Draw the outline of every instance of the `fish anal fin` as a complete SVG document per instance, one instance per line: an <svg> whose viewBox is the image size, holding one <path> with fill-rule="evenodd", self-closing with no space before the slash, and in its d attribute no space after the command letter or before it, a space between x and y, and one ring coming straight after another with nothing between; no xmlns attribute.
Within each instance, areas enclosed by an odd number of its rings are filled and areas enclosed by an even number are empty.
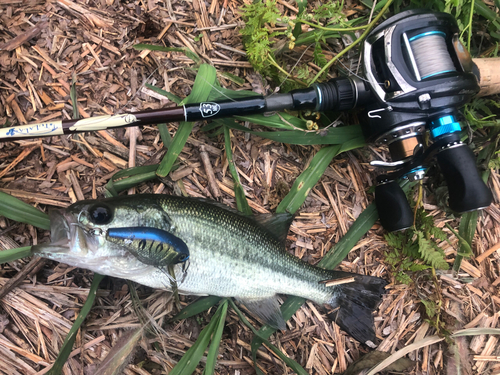
<svg viewBox="0 0 500 375"><path fill-rule="evenodd" d="M276 295L266 298L237 298L242 303L254 314L271 327L282 330L286 330L286 324L280 310L280 306Z"/></svg>

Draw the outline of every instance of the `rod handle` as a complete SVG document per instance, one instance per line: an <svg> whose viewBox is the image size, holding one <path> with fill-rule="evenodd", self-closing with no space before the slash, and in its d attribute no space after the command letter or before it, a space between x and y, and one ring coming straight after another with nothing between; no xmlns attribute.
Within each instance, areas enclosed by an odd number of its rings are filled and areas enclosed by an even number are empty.
<svg viewBox="0 0 500 375"><path fill-rule="evenodd" d="M500 57L498 58L480 58L472 59L477 68L479 72L479 77L480 92L476 95L480 97L492 95L500 93Z"/></svg>

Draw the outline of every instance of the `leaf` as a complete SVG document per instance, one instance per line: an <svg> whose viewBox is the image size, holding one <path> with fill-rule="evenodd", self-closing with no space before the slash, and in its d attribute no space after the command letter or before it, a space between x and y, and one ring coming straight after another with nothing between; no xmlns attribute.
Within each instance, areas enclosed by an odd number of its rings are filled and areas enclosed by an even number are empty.
<svg viewBox="0 0 500 375"><path fill-rule="evenodd" d="M42 212L30 205L10 195L0 191L0 215L12 220L28 224L42 229L49 230L50 228L50 221L48 215Z"/></svg>
<svg viewBox="0 0 500 375"><path fill-rule="evenodd" d="M157 125L158 129L159 130L161 139L165 148L168 149L170 146L172 142L172 138L168 130L168 128L166 124L164 123Z"/></svg>
<svg viewBox="0 0 500 375"><path fill-rule="evenodd" d="M378 213L375 204L372 203L360 214L348 231L334 247L332 247L318 264L318 266L329 269L333 269L339 265L344 260L355 245L373 226L378 218Z"/></svg>
<svg viewBox="0 0 500 375"><path fill-rule="evenodd" d="M180 104L182 101L183 100L179 97L167 91L152 85L148 83L145 83L145 86L155 92L166 97L170 100L177 104Z"/></svg>
<svg viewBox="0 0 500 375"><path fill-rule="evenodd" d="M105 276L100 274L94 273L94 277L86 300L67 336L63 344L56 360L47 375L60 375L62 372L62 367L67 360L70 354L78 332L81 326L91 309L94 302L99 284Z"/></svg>
<svg viewBox="0 0 500 375"><path fill-rule="evenodd" d="M424 260L435 268L440 269L445 269L445 270L449 268L448 264L445 259L443 254L436 250L430 240L426 239L424 233L418 230L417 235L418 241L419 251L421 255Z"/></svg>
<svg viewBox="0 0 500 375"><path fill-rule="evenodd" d="M263 343L271 350L282 360L295 372L300 375L308 375L308 372L303 369L299 364L290 358L284 355L282 351L273 345L265 338L261 336L259 332L255 329L237 307L232 300L229 300L230 304L233 309L237 314L242 322L249 327L252 331L259 339ZM256 372L259 374L263 374L261 370L255 365ZM254 356L253 360L256 365L256 359Z"/></svg>
<svg viewBox="0 0 500 375"><path fill-rule="evenodd" d="M469 329L465 329L454 332L451 336L452 338L464 336L488 335L500 335L500 328L467 328Z"/></svg>
<svg viewBox="0 0 500 375"><path fill-rule="evenodd" d="M215 368L216 363L219 352L219 348L222 337L223 330L225 325L225 320L227 312L228 302L226 299L222 304L222 309L220 317L217 322L217 326L214 333L211 341L209 350L207 355L207 359L206 366L203 373L205 375L210 375L214 374Z"/></svg>
<svg viewBox="0 0 500 375"><path fill-rule="evenodd" d="M193 123L192 122L180 122L179 127L168 150L156 172L158 176L163 177L167 176L170 172L177 158L181 152L193 128ZM202 64L199 69L193 87L191 94L187 98L180 103L182 104L197 103L206 101L216 81L216 71L214 67L207 64Z"/></svg>
<svg viewBox="0 0 500 375"><path fill-rule="evenodd" d="M73 108L73 119L79 119L80 115L78 109L77 91L76 90L77 77L75 73L73 73L72 78L70 89L70 96Z"/></svg>
<svg viewBox="0 0 500 375"><path fill-rule="evenodd" d="M26 257L31 256L32 256L31 246L27 246L27 247L16 248L7 250L4 250L0 251L0 265L6 263Z"/></svg>
<svg viewBox="0 0 500 375"><path fill-rule="evenodd" d="M172 318L169 320L172 321L186 319L195 315L197 315L207 310L218 303L223 297L211 296L207 296L209 297L202 298L190 304Z"/></svg>
<svg viewBox="0 0 500 375"><path fill-rule="evenodd" d="M337 145L341 144L345 146L345 150L358 148L365 146L365 140L362 134L361 127L353 125L346 127L330 128L316 132L308 132L301 130L273 131L271 132L261 131L254 131L237 124L229 126L232 128L253 134L263 138L270 139L278 142L299 145L326 145L328 144ZM269 121L266 125L262 120L261 125L269 126ZM241 115L235 118L242 120L244 119Z"/></svg>
<svg viewBox="0 0 500 375"><path fill-rule="evenodd" d="M157 178L156 171L158 167L158 163L154 165L142 166L129 168L118 172L114 174L108 182L105 187L105 197L111 197L117 196L122 191L124 191L141 183L147 181Z"/></svg>
<svg viewBox="0 0 500 375"><path fill-rule="evenodd" d="M433 301L421 300L421 302L424 306L426 310L426 313L429 318L433 318L436 314L438 311L438 307L437 307L435 302Z"/></svg>
<svg viewBox="0 0 500 375"><path fill-rule="evenodd" d="M221 322L222 305L227 305L227 300L221 304L207 326L202 330L197 340L183 356L174 368L170 371L169 375L190 375L195 371L209 343L211 338Z"/></svg>
<svg viewBox="0 0 500 375"><path fill-rule="evenodd" d="M393 363L407 354L411 352L421 348L427 346L443 341L445 339L435 335L433 336L427 337L419 341L412 344L408 345L392 354L389 357L370 369L370 371L365 375L374 375L386 369L389 365Z"/></svg>
<svg viewBox="0 0 500 375"><path fill-rule="evenodd" d="M460 269L462 260L464 255L472 253L471 249L472 243L476 229L477 225L478 215L478 211L471 211L463 214L460 223L458 236L457 237L463 239L459 243L459 248L452 268L454 273L458 273Z"/></svg>
<svg viewBox="0 0 500 375"><path fill-rule="evenodd" d="M340 152L341 148L340 146L332 146L328 147L325 147L318 151L305 171L296 179L290 191L280 203L276 209L276 213L288 212L293 214L299 209L304 202L313 186L314 186L321 177L333 158Z"/></svg>
<svg viewBox="0 0 500 375"><path fill-rule="evenodd" d="M233 160L232 153L229 127L225 126L224 127L225 150L228 163L228 167L233 178L234 184L234 189L236 200L238 210L246 215L252 215L252 211L247 201L243 187L241 184L237 170Z"/></svg>
<svg viewBox="0 0 500 375"><path fill-rule="evenodd" d="M344 373L343 375L356 375L361 373L365 369L370 368L377 364L386 359L392 354L375 350L366 354L351 364ZM406 358L400 358L385 368L386 371L404 373L408 368L414 364L414 362Z"/></svg>
<svg viewBox="0 0 500 375"><path fill-rule="evenodd" d="M143 327L139 327L130 331L126 331L117 341L106 356L98 366L94 374L105 375L119 375L123 373L122 370L129 362L131 357L134 353L135 349L143 335Z"/></svg>

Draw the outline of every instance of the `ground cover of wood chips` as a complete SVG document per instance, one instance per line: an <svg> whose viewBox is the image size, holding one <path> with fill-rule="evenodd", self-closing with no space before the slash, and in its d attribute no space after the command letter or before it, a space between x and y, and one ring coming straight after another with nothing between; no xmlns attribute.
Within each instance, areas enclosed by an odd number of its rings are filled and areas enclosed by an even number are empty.
<svg viewBox="0 0 500 375"><path fill-rule="evenodd" d="M217 69L219 82L227 88L268 92L269 83L254 73L245 55L239 31L244 25L238 9L244 4L241 0L184 1L130 0L73 1L69 0L0 0L0 126L73 118L74 104L70 97L71 85L76 85L78 113L84 117L173 106L173 102L145 87L146 82L182 97L189 95L196 75L192 61L180 52L137 51L132 46L142 43L188 48ZM382 226L377 222L338 267L342 270L383 277L391 283L375 316L378 350L391 353L436 333L419 300L441 293L441 315L450 329L499 327L500 309L500 185L498 171L492 169L488 184L493 189L494 203L479 214L472 258L463 260L458 279L443 271L435 282L425 271L418 286L397 283L383 260L387 247ZM157 127L150 126L76 135L0 143L0 189L46 212L51 207L65 207L78 200L103 197L104 186L115 173L125 168L159 163L165 152ZM87 296L93 273L51 261L25 258L0 266L0 374L46 374ZM314 265L343 236L374 197L368 190L374 184L377 173L368 163L385 155L386 150L370 146L336 156L297 214L287 238L288 251ZM291 146L234 130L232 140L234 159L251 208L257 213L272 212L321 146ZM313 374L343 373L351 363L372 349L360 345L326 317L321 307L307 302L287 324L288 329L271 336L271 342ZM223 136L209 138L198 123L179 157L181 166L164 179L141 184L128 193L169 193L211 198L235 207L233 184L225 155ZM71 356L63 370L63 374L94 374L97 366L125 332L141 324L134 310L126 281L107 277L99 289L96 302L79 333ZM214 311L167 325L159 336L142 338L124 374L165 374L193 344ZM253 333L229 309L216 374L254 374L250 348ZM500 373L498 336L484 335L456 339L464 374ZM408 354L414 365L407 373L441 374L453 367L454 357L444 341ZM48 241L48 232L0 217L0 249L4 250ZM424 189L423 205L449 237L440 244L451 266L457 253L458 240L445 224L457 229L459 220L443 211L431 190ZM170 293L135 285L143 306L160 325L177 311ZM267 374L291 374L282 361L263 346L256 355L260 369ZM289 72L297 58L310 59L312 52L300 47L289 54ZM352 16L370 13L363 5L348 3L345 11ZM289 16L297 13L295 2L278 0L278 7ZM325 53L328 59L343 48L341 40ZM167 124L172 136L179 124ZM243 79L238 85L226 72ZM253 316L246 315L255 326L261 325ZM181 297L183 307L194 299ZM7 286L17 277L19 282L15 288ZM310 69L319 71L311 61Z"/></svg>

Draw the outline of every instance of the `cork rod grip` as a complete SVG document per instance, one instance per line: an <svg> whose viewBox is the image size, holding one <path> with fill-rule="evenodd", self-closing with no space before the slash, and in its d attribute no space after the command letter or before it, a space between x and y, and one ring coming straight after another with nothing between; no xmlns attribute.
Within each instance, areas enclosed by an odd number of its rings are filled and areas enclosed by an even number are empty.
<svg viewBox="0 0 500 375"><path fill-rule="evenodd" d="M476 95L480 97L492 95L500 93L500 58L476 58L472 60L476 65L480 73L480 92Z"/></svg>

